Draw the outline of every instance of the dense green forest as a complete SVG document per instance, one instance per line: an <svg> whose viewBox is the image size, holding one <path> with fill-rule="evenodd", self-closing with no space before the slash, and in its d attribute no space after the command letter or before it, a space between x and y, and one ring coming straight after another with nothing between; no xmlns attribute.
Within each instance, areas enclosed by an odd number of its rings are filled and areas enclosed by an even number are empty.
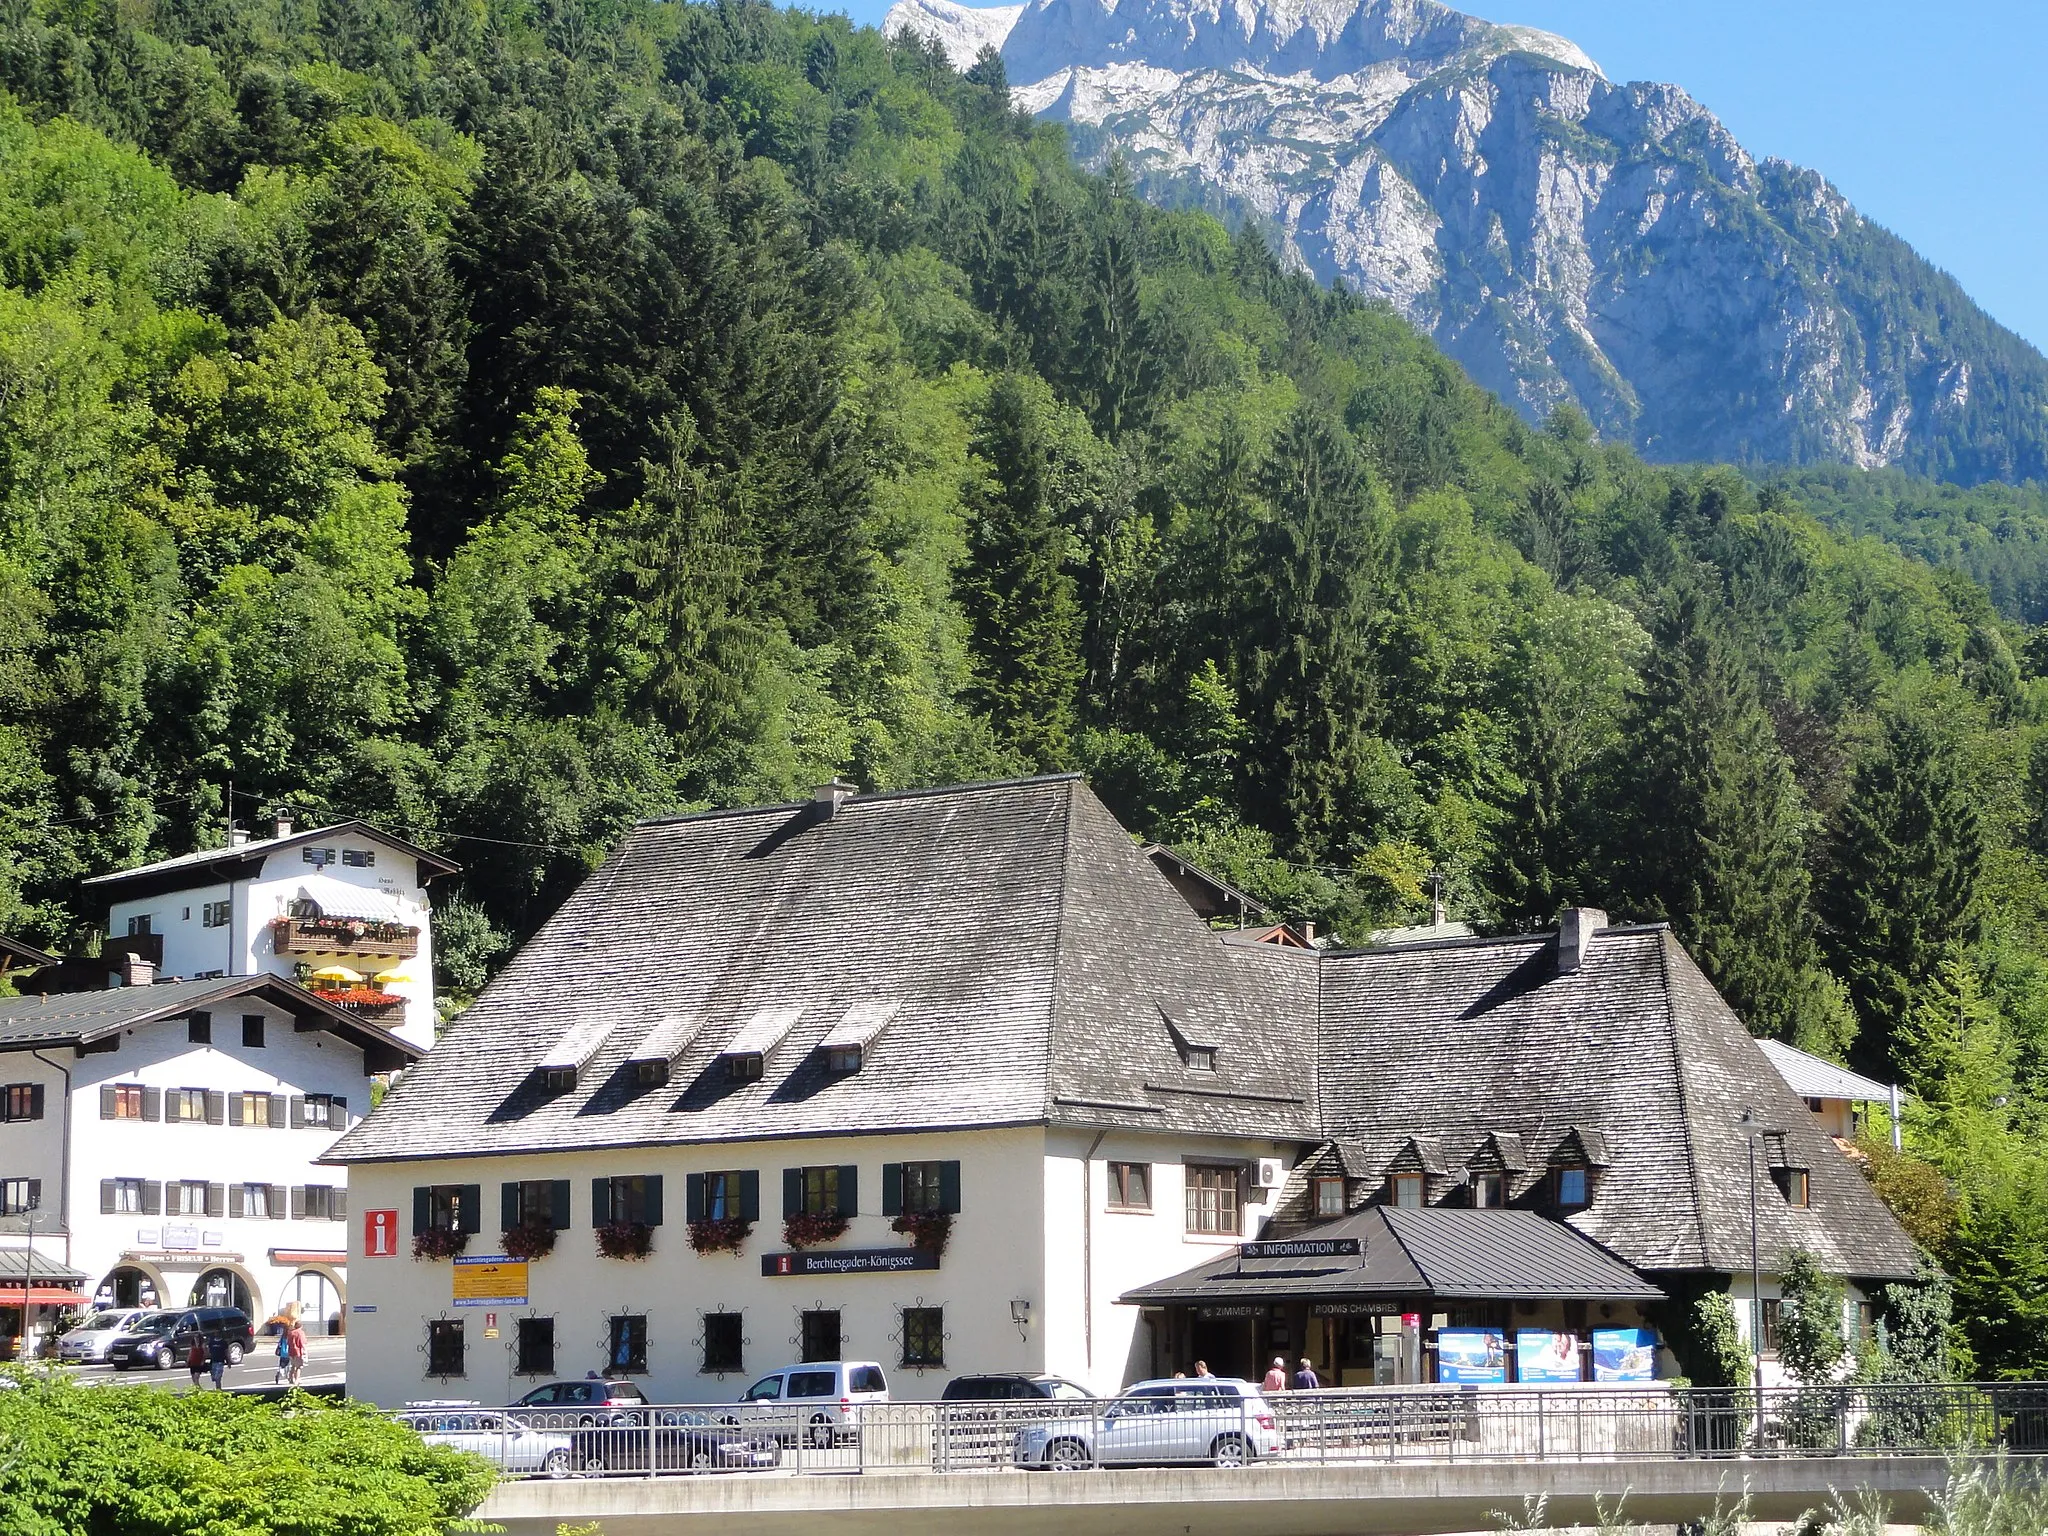
<svg viewBox="0 0 2048 1536"><path fill-rule="evenodd" d="M1823 476L1757 490L1736 471L1652 469L1565 412L1532 431L1387 311L1285 272L1256 234L1139 202L1123 172L1079 174L1060 130L1015 113L993 55L962 76L926 48L768 5L595 0L9 1L0 13L0 503L0 927L60 943L79 933L83 874L208 843L267 805L369 817L451 851L468 869L439 915L448 991L469 993L638 815L790 796L837 772L873 788L1080 767L1127 822L1350 941L1423 914L1438 880L1455 914L1491 928L1538 927L1575 899L1672 922L1752 1025L1904 1082L1914 1096L1906 1157L1872 1147L1878 1181L1954 1277L1965 1370L2048 1373L2048 658L1969 575L1825 529L1798 502Z"/></svg>

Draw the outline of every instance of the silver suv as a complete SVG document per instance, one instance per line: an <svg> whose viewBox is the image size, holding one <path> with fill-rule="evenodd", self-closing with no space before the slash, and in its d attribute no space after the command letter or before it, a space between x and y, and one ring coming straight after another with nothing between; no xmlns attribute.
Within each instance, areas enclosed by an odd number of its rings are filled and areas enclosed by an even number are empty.
<svg viewBox="0 0 2048 1536"><path fill-rule="evenodd" d="M1017 1465L1064 1470L1103 1466L1207 1462L1217 1466L1238 1466L1261 1457L1277 1455L1283 1444L1272 1409L1255 1385L1238 1378L1202 1378L1141 1382L1091 1415L1077 1414L1030 1424L1017 1431L1014 1454Z"/></svg>

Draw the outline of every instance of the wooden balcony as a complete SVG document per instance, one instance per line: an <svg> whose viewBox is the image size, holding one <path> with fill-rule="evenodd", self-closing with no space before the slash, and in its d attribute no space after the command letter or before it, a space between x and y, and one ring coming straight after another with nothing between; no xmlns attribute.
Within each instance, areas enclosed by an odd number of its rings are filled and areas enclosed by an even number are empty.
<svg viewBox="0 0 2048 1536"><path fill-rule="evenodd" d="M309 955L366 956L382 958L412 958L418 955L420 930L414 926L384 921L325 917L309 919L279 918L272 923L275 952L281 955Z"/></svg>

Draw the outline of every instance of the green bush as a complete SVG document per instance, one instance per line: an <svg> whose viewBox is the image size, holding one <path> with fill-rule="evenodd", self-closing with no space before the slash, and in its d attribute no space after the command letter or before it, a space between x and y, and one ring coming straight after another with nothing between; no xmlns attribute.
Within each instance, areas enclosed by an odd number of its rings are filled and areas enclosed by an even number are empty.
<svg viewBox="0 0 2048 1536"><path fill-rule="evenodd" d="M294 1396L279 1404L226 1393L177 1395L146 1386L79 1387L65 1378L16 1373L17 1390L0 1392L0 1527L11 1536L407 1536L438 1536L482 1501L496 1475L480 1458L432 1446L369 1406Z"/></svg>

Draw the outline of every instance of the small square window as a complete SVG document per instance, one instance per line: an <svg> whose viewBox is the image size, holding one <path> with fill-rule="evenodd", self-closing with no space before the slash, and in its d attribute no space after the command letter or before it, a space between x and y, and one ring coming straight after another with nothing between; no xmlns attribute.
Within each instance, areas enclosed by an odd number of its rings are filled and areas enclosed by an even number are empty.
<svg viewBox="0 0 2048 1536"><path fill-rule="evenodd" d="M616 1315L609 1319L608 1367L612 1371L637 1374L647 1372L648 1318L644 1315Z"/></svg>
<svg viewBox="0 0 2048 1536"><path fill-rule="evenodd" d="M864 1049L858 1044L831 1046L824 1051L824 1063L826 1071L839 1075L849 1075L860 1071L863 1064Z"/></svg>
<svg viewBox="0 0 2048 1536"><path fill-rule="evenodd" d="M152 933L152 917L147 914L128 917L126 925L127 936L146 936Z"/></svg>
<svg viewBox="0 0 2048 1536"><path fill-rule="evenodd" d="M1207 1235L1238 1235L1241 1231L1241 1215L1243 1170L1236 1166L1185 1165L1186 1191L1186 1230L1191 1233Z"/></svg>
<svg viewBox="0 0 2048 1536"><path fill-rule="evenodd" d="M1108 1166L1108 1204L1111 1209L1134 1211L1149 1211L1151 1207L1150 1183L1151 1165L1146 1163L1110 1162Z"/></svg>
<svg viewBox="0 0 2048 1536"><path fill-rule="evenodd" d="M839 1168L834 1165L805 1167L802 1171L803 1185L803 1213L809 1215L836 1215L839 1211Z"/></svg>
<svg viewBox="0 0 2048 1536"><path fill-rule="evenodd" d="M541 1092L555 1094L573 1092L577 1085L578 1072L575 1066L559 1066L536 1069L536 1085Z"/></svg>
<svg viewBox="0 0 2048 1536"><path fill-rule="evenodd" d="M670 1063L663 1059L641 1061L635 1064L635 1081L640 1087L657 1088L668 1084L670 1077Z"/></svg>
<svg viewBox="0 0 2048 1536"><path fill-rule="evenodd" d="M265 1043L265 1020L263 1015L242 1015L242 1043L245 1048L262 1048Z"/></svg>
<svg viewBox="0 0 2048 1536"><path fill-rule="evenodd" d="M718 1171L705 1174L703 1182L704 1217L708 1220L728 1220L740 1218L742 1214L742 1177L739 1171Z"/></svg>
<svg viewBox="0 0 2048 1536"><path fill-rule="evenodd" d="M1419 1173L1396 1173L1389 1178L1389 1203L1398 1208L1407 1209L1419 1209L1425 1205L1425 1177Z"/></svg>
<svg viewBox="0 0 2048 1536"><path fill-rule="evenodd" d="M743 1335L741 1314L733 1312L719 1312L704 1315L704 1331L702 1372L706 1374L737 1372L743 1370Z"/></svg>
<svg viewBox="0 0 2048 1536"><path fill-rule="evenodd" d="M143 1119L145 1103L143 1084L123 1084L114 1086L112 1103L113 1111L112 1118L138 1120Z"/></svg>
<svg viewBox="0 0 2048 1536"><path fill-rule="evenodd" d="M1317 1177L1312 1181L1314 1215L1319 1219L1330 1219L1343 1216L1346 1209L1345 1181L1340 1177Z"/></svg>
<svg viewBox="0 0 2048 1536"><path fill-rule="evenodd" d="M759 1080L764 1074L764 1054L757 1051L725 1056L727 1080L734 1082L747 1082Z"/></svg>
<svg viewBox="0 0 2048 1536"><path fill-rule="evenodd" d="M40 1207L40 1180L18 1178L0 1180L0 1215L12 1216L23 1215Z"/></svg>
<svg viewBox="0 0 2048 1536"><path fill-rule="evenodd" d="M1810 1186L1808 1169L1793 1167L1783 1167L1772 1170L1772 1177L1788 1205L1805 1209L1810 1203Z"/></svg>
<svg viewBox="0 0 2048 1536"><path fill-rule="evenodd" d="M346 867L357 867L362 868L373 867L375 863L375 854L371 850L343 849L341 853L341 863Z"/></svg>
<svg viewBox="0 0 2048 1536"><path fill-rule="evenodd" d="M1555 1172L1557 1205L1568 1210L1583 1208L1589 1204L1589 1178L1587 1169L1580 1166L1559 1167Z"/></svg>
<svg viewBox="0 0 2048 1536"><path fill-rule="evenodd" d="M242 1187L243 1215L250 1218L267 1219L272 1215L270 1205L270 1187L266 1184L247 1184Z"/></svg>
<svg viewBox="0 0 2048 1536"><path fill-rule="evenodd" d="M202 906L202 926L209 928L227 927L231 921L231 903L225 900L205 903Z"/></svg>
<svg viewBox="0 0 2048 1536"><path fill-rule="evenodd" d="M117 1214L144 1214L144 1180L137 1178L118 1178L111 1181L111 1201L112 1211Z"/></svg>
<svg viewBox="0 0 2048 1536"><path fill-rule="evenodd" d="M552 1376L555 1372L555 1352L554 1319L550 1317L524 1317L517 1320L517 1355L514 1374L533 1376Z"/></svg>
<svg viewBox="0 0 2048 1536"><path fill-rule="evenodd" d="M1473 1208L1500 1208L1506 1204L1506 1181L1504 1175L1497 1173L1484 1173L1472 1175L1469 1189L1470 1203Z"/></svg>
<svg viewBox="0 0 2048 1536"><path fill-rule="evenodd" d="M207 1012L196 1012L188 1016L188 1043L211 1043L211 1015Z"/></svg>
<svg viewBox="0 0 2048 1536"><path fill-rule="evenodd" d="M944 1211L944 1200L941 1181L942 1163L934 1161L901 1164L901 1210L907 1213L927 1213Z"/></svg>
<svg viewBox="0 0 2048 1536"><path fill-rule="evenodd" d="M902 1310L902 1365L909 1368L935 1368L944 1366L944 1315L942 1307L907 1307Z"/></svg>
<svg viewBox="0 0 2048 1536"><path fill-rule="evenodd" d="M0 1117L9 1122L33 1120L41 1117L41 1099L38 1085L24 1083L7 1085L4 1090L4 1107L0 1107Z"/></svg>
<svg viewBox="0 0 2048 1536"><path fill-rule="evenodd" d="M428 1324L428 1354L427 1375L437 1377L460 1377L465 1374L464 1353L464 1325L462 1319L431 1319Z"/></svg>

